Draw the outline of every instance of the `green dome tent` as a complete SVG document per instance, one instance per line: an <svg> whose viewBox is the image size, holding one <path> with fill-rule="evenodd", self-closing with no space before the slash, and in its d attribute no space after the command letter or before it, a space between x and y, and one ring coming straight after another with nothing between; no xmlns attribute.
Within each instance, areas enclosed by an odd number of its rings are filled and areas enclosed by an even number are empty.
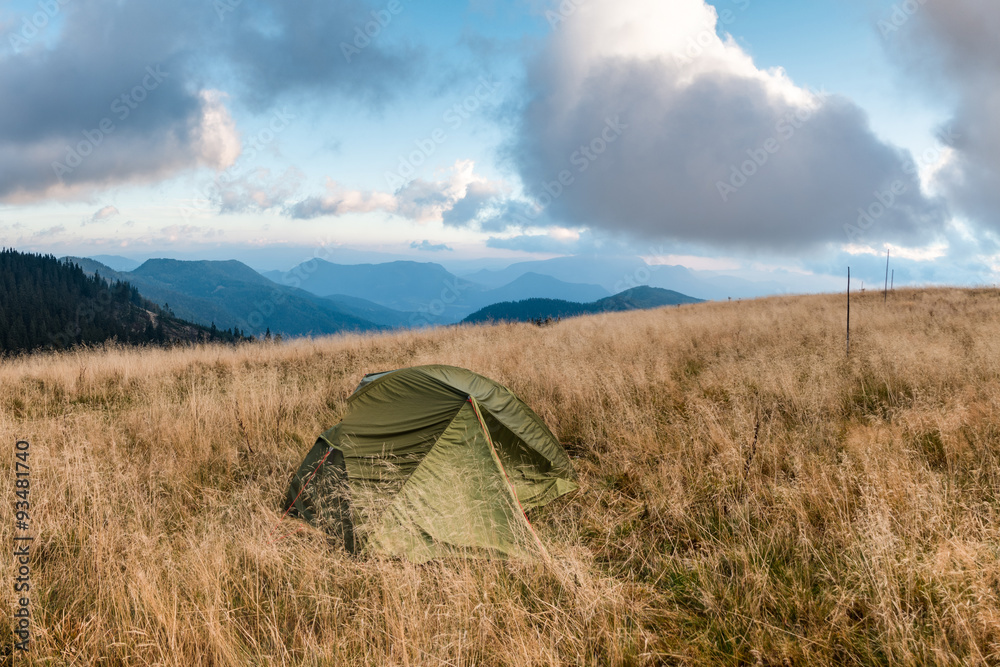
<svg viewBox="0 0 1000 667"><path fill-rule="evenodd" d="M349 399L347 413L341 422L322 434L306 457L288 489L286 507L304 519L341 538L350 552L376 552L421 561L455 554L522 554L541 548L523 510L541 506L577 488L568 455L540 418L508 389L468 370L443 365L431 365L367 375Z"/></svg>

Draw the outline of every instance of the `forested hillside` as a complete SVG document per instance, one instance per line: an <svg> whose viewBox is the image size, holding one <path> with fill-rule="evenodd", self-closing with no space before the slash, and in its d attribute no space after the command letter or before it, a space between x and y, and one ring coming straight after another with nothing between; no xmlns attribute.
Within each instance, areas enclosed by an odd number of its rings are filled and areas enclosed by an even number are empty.
<svg viewBox="0 0 1000 667"><path fill-rule="evenodd" d="M647 309L667 306L700 303L701 300L673 291L645 286L641 286L589 303L579 303L555 299L528 299L515 302L501 302L486 307L466 317L464 323L509 322L522 322L559 319L597 313Z"/></svg>
<svg viewBox="0 0 1000 667"><path fill-rule="evenodd" d="M302 290L274 282L238 261L185 261L170 259L150 259L131 272L116 272L89 258L66 257L66 261L77 262L86 273L99 272L103 277L127 281L137 286L143 295L162 304L168 304L176 315L190 321L207 325L214 322L220 326L238 328L263 337L267 331L286 336L322 335L344 332L376 330L383 327L331 301Z"/></svg>
<svg viewBox="0 0 1000 667"><path fill-rule="evenodd" d="M61 262L53 256L22 253L5 248L0 253L0 352L8 353L44 349L63 349L83 344L96 344L111 340L129 344L163 344L177 341L216 340L229 342L244 338L240 332L199 326L183 321L143 297L135 287L124 281L107 281L98 275L89 276L74 264Z"/></svg>

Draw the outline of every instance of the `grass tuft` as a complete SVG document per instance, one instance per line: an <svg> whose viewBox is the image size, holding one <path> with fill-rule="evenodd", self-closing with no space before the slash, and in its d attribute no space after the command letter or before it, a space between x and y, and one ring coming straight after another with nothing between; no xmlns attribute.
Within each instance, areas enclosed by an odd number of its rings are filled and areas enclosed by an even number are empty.
<svg viewBox="0 0 1000 667"><path fill-rule="evenodd" d="M852 355L844 355L842 296L790 297L577 318L543 328L517 324L173 350L105 348L17 358L0 366L0 442L10 463L17 438L32 442L33 648L22 664L123 665L838 665L983 665L1000 663L1000 313L993 290L896 290L886 308L878 295L858 295L852 305ZM507 384L545 419L573 457L582 488L529 516L552 555L552 563L477 560L412 563L349 557L320 531L287 520L271 540L287 483L317 435L342 417L347 396L365 373L425 363L461 365ZM0 470L0 489L13 486L13 464ZM12 544L13 524L3 521L0 541ZM10 585L0 595L8 610L16 604ZM10 637L10 614L2 615L0 631Z"/></svg>

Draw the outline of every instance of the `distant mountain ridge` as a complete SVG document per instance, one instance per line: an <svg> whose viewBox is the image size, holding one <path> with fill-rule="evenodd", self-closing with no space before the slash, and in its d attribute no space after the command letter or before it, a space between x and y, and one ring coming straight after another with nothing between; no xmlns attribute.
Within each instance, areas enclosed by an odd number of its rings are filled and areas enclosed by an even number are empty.
<svg viewBox="0 0 1000 667"><path fill-rule="evenodd" d="M429 313L425 314L400 311L357 297L337 294L324 297L343 312L369 321L381 326L392 328L412 328L435 325L444 323L439 318Z"/></svg>
<svg viewBox="0 0 1000 667"><path fill-rule="evenodd" d="M336 264L320 259L315 259L296 267L282 275L276 282L285 285L291 285L321 297L336 295L359 298L402 312L420 312L441 301L445 310L449 310L468 299L469 293L483 292L482 286L460 278L449 272L439 264L408 261L398 261L379 264L364 264L348 265Z"/></svg>
<svg viewBox="0 0 1000 667"><path fill-rule="evenodd" d="M502 271L478 272L488 285L454 275L438 263L397 260L380 264L337 264L317 258L285 272L259 273L240 261L150 259L131 271L117 271L91 259L72 258L84 268L113 280L126 280L137 286L143 295L160 304L167 304L181 318L225 328L234 326L258 336L266 331L294 336L443 325L467 321L469 317L494 306L494 315L504 309L498 305L543 300L562 302L561 306L536 304L540 317L547 308L562 316L592 311L646 307L635 304L614 305L606 285L613 279L618 294L655 277L658 281L672 273L688 271L677 267L650 267L640 258L569 257L515 264ZM673 301L659 293L663 305L695 298L676 290ZM594 282L578 282L583 275Z"/></svg>
<svg viewBox="0 0 1000 667"><path fill-rule="evenodd" d="M140 266L141 262L125 257L117 255L97 255L89 258L97 261L111 268L116 271L132 271Z"/></svg>
<svg viewBox="0 0 1000 667"><path fill-rule="evenodd" d="M484 306L507 301L517 301L530 298L546 298L577 302L589 302L610 296L610 292L600 285L580 283L569 283L548 275L532 272L528 272L521 275L506 285L483 292L479 301Z"/></svg>
<svg viewBox="0 0 1000 667"><path fill-rule="evenodd" d="M496 287L488 287L452 274L439 264L422 262L398 261L376 264L341 265L318 259L300 265L285 273L267 272L266 276L280 284L297 286L316 295L338 300L344 298L360 299L404 314L403 321L429 323L454 323L480 308L498 302L537 297L554 298L576 301L592 301L611 294L599 285L565 281L552 276L531 272L523 272L507 283Z"/></svg>
<svg viewBox="0 0 1000 667"><path fill-rule="evenodd" d="M704 301L674 291L645 286L641 286L589 303L578 303L553 299L530 299L514 302L497 303L477 311L464 319L462 323L479 323L509 321L527 321L564 318L590 314L646 309L668 306L700 303Z"/></svg>
<svg viewBox="0 0 1000 667"><path fill-rule="evenodd" d="M574 282L581 276L587 276L587 282L596 283L613 294L642 285L673 290L702 299L724 300L728 298L745 298L785 292L779 283L756 283L732 276L716 275L703 271L694 271L685 267L665 264L651 264L639 256L620 255L614 256L577 255L514 263L501 270L481 270L462 275L465 279L490 287L506 284L529 272L547 275L565 281Z"/></svg>
<svg viewBox="0 0 1000 667"><path fill-rule="evenodd" d="M351 331L373 331L386 327L340 309L335 303L301 290L276 284L239 261L185 261L169 259L149 259L132 272L117 272L93 260L68 257L89 272L98 271L103 277L131 281L148 298L160 304L167 304L179 316L196 322L213 323L222 328L235 326L256 335L269 331L290 336L322 335Z"/></svg>

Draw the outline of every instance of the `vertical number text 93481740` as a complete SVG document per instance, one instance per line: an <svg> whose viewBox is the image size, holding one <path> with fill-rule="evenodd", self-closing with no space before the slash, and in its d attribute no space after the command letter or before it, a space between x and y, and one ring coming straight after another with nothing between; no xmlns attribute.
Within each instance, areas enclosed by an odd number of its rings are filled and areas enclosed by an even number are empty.
<svg viewBox="0 0 1000 667"><path fill-rule="evenodd" d="M14 561L15 567L14 590L17 595L14 617L14 633L17 639L14 646L19 650L27 652L31 636L30 631L30 545L33 539L29 534L30 524L30 467L28 463L30 452L30 443L21 439L15 444L14 477L14 515L16 531L14 537Z"/></svg>

